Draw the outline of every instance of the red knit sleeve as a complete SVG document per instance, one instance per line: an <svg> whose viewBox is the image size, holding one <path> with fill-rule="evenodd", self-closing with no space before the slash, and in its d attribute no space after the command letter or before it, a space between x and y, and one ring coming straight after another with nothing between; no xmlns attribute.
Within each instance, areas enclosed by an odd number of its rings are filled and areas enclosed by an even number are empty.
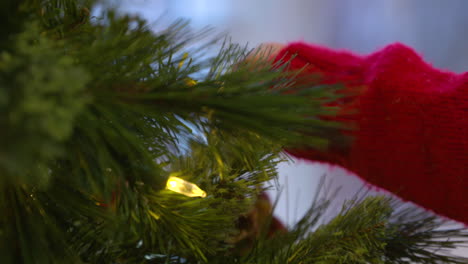
<svg viewBox="0 0 468 264"><path fill-rule="evenodd" d="M324 48L301 43L292 43L278 54L277 59L292 59L291 68L296 69L305 67L304 74L318 74L322 83L340 83L348 87L362 87L359 94L344 107L353 107L356 113L343 119L338 116L337 120L352 121L358 128L352 132L354 140L345 150L338 153L332 148L325 154L310 149L288 150L298 158L325 161L341 165L355 173L370 183L394 193L402 198L416 203L437 213L468 224L468 74L456 74L436 69L424 62L421 57L411 49L401 44L394 44L367 56L357 56L347 52L339 52Z"/></svg>

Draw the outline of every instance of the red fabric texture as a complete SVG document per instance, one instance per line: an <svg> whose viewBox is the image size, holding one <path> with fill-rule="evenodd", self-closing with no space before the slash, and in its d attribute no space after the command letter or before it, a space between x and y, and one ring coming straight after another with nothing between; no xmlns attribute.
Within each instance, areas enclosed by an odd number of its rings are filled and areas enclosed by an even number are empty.
<svg viewBox="0 0 468 264"><path fill-rule="evenodd" d="M366 56L359 56L348 52L336 51L303 43L291 43L276 56L276 60L287 60L292 59L290 67L294 69L303 69L302 75L316 75L320 77L320 82L330 84L343 84L347 87L361 87L359 94L342 106L356 110L353 115L338 115L336 119L345 122L351 121L358 127L352 132L354 140L345 151L336 152L332 148L325 154L312 149L302 149L288 150L293 155L302 159L324 161L340 165L358 175L368 182L435 212L468 225L468 73L458 74L436 69L424 62L422 58L410 48L398 43L387 46L381 50Z"/></svg>

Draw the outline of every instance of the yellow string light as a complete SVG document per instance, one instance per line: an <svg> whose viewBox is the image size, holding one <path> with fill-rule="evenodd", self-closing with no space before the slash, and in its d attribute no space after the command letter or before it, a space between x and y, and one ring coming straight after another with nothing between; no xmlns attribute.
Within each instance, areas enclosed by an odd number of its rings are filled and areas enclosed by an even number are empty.
<svg viewBox="0 0 468 264"><path fill-rule="evenodd" d="M188 57L188 53L186 51L184 54L183 52L182 58L179 63L178 65L178 69L181 69L183 66L185 62ZM194 80L190 78L186 78L185 80L185 84L189 86L193 86L197 84L197 81Z"/></svg>
<svg viewBox="0 0 468 264"><path fill-rule="evenodd" d="M166 189L191 197L206 197L206 192L199 188L197 185L174 176L170 176L168 180L166 185Z"/></svg>
<svg viewBox="0 0 468 264"><path fill-rule="evenodd" d="M185 81L186 85L191 86L193 86L197 84L197 81L193 80L194 79L187 78Z"/></svg>
<svg viewBox="0 0 468 264"><path fill-rule="evenodd" d="M179 63L178 66L179 69L183 67L181 66L183 66L185 62L188 57L188 53L186 51L184 54L183 52L182 58Z"/></svg>

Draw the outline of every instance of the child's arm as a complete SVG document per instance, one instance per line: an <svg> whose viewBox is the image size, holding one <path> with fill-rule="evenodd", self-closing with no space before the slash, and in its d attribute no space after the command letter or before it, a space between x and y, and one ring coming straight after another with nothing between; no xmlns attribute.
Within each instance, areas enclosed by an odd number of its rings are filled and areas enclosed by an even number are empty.
<svg viewBox="0 0 468 264"><path fill-rule="evenodd" d="M342 52L303 43L293 43L284 47L277 53L276 60L291 60L291 69L299 69L305 67L303 74L312 74L320 76L321 83L336 84L344 84L351 91L359 91L358 96L342 105L343 109L356 109L356 114L348 115L349 111L344 111L342 116L336 116L339 121L354 123L358 128L352 133L355 141L342 149L329 149L328 153L318 152L312 149L288 150L293 156L310 160L319 160L338 164L350 170L369 182L440 214L468 224L468 74L456 74L436 69L424 62L421 57L411 49L401 44L394 44L367 56L358 56L348 52ZM262 49L269 49L266 44Z"/></svg>

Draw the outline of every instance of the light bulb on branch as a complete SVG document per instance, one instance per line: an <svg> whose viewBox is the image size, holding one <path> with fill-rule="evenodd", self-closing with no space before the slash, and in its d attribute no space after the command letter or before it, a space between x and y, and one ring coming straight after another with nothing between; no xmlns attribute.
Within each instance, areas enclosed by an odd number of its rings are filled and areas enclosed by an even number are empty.
<svg viewBox="0 0 468 264"><path fill-rule="evenodd" d="M206 197L206 192L199 188L197 185L174 176L170 176L168 179L166 186L166 189L191 197L202 197L202 198Z"/></svg>

